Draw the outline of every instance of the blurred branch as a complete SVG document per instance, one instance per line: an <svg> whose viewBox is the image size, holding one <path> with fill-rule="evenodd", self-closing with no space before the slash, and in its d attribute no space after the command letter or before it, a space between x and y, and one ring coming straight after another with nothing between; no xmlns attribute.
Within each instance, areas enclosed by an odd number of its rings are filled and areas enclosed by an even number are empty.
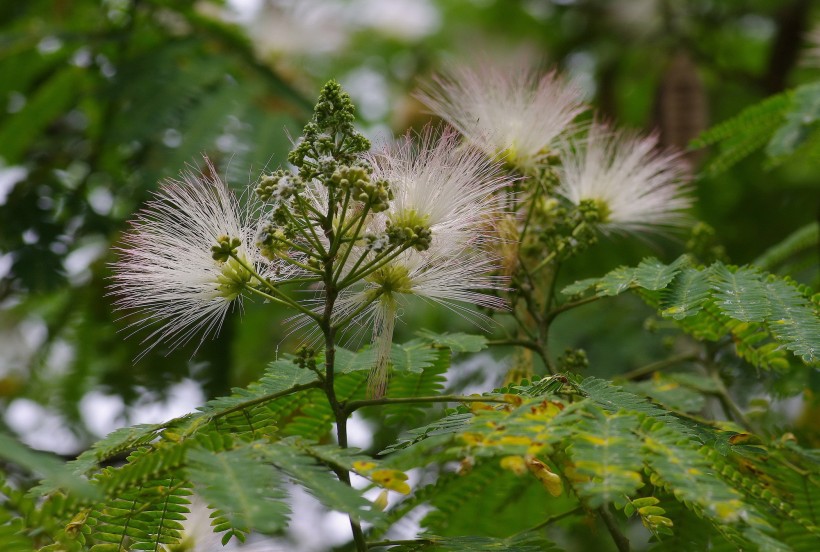
<svg viewBox="0 0 820 552"><path fill-rule="evenodd" d="M773 40L763 85L768 94L773 94L781 91L786 87L787 77L796 64L800 53L804 35L808 29L809 21L809 13L811 2L807 0L797 0L781 8L775 21L777 25L777 30Z"/></svg>
<svg viewBox="0 0 820 552"><path fill-rule="evenodd" d="M197 12L195 8L177 5L177 3L164 0L149 0L154 4L173 11L181 15L197 30L226 46L228 50L241 58L246 65L261 76L271 87L297 107L301 115L309 115L313 109L313 102L301 93L285 80L272 68L268 65L259 61L253 48L252 42L242 33L237 30L234 26L203 15Z"/></svg>

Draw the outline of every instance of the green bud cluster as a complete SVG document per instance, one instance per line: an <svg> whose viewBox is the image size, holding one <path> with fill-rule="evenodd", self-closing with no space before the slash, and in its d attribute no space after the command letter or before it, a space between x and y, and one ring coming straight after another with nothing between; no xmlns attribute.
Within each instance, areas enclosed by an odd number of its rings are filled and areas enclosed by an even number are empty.
<svg viewBox="0 0 820 552"><path fill-rule="evenodd" d="M288 226L280 226L268 223L264 226L260 232L258 237L257 244L262 255L270 260L277 258L280 253L288 250L288 242L293 236L293 230Z"/></svg>
<svg viewBox="0 0 820 552"><path fill-rule="evenodd" d="M725 249L718 241L714 228L703 222L698 222L693 227L686 243L686 249L690 253L700 262L704 264L709 264L715 261L727 261L728 259Z"/></svg>
<svg viewBox="0 0 820 552"><path fill-rule="evenodd" d="M377 234L373 233L367 233L364 237L367 248L377 253L386 249L391 245L390 238L387 233L381 233Z"/></svg>
<svg viewBox="0 0 820 552"><path fill-rule="evenodd" d="M388 182L384 180L372 181L367 167L359 165L341 166L334 171L331 177L331 181L342 190L349 191L354 199L363 203L374 212L383 212L389 207L389 203L394 197Z"/></svg>
<svg viewBox="0 0 820 552"><path fill-rule="evenodd" d="M570 209L563 206L556 200L550 199L537 206L541 227L539 238L540 243L547 247L549 251L554 252L557 260L562 261L574 256L596 243L598 239L597 226L608 213L605 205L595 200L582 200L578 206ZM537 251L541 251L541 246L537 244L531 244Z"/></svg>
<svg viewBox="0 0 820 552"><path fill-rule="evenodd" d="M304 346L298 349L294 361L296 365L303 369L308 369L315 372L317 371L316 349Z"/></svg>
<svg viewBox="0 0 820 552"><path fill-rule="evenodd" d="M430 248L432 240L432 232L428 226L420 224L412 225L395 225L388 221L386 231L390 244L396 246L405 245L409 245L418 251L424 251Z"/></svg>
<svg viewBox="0 0 820 552"><path fill-rule="evenodd" d="M577 372L582 371L588 368L589 364L588 358L584 349L572 349L568 348L557 360L560 370L564 372Z"/></svg>
<svg viewBox="0 0 820 552"><path fill-rule="evenodd" d="M239 238L226 236L222 235L217 240L217 244L211 247L212 258L218 262L226 262L231 256L236 254L236 250L242 243Z"/></svg>
<svg viewBox="0 0 820 552"><path fill-rule="evenodd" d="M290 172L280 169L269 175L263 176L256 188L256 194L264 201L272 201L277 204L283 203L294 196L299 194L304 188L305 184L303 180L297 175Z"/></svg>
<svg viewBox="0 0 820 552"><path fill-rule="evenodd" d="M355 113L353 105L349 96L336 81L330 81L323 87L311 121L304 127L302 138L288 156L288 161L298 168L300 176L305 180L317 178L326 183L339 165L353 165L359 155L370 148L370 142L354 128Z"/></svg>

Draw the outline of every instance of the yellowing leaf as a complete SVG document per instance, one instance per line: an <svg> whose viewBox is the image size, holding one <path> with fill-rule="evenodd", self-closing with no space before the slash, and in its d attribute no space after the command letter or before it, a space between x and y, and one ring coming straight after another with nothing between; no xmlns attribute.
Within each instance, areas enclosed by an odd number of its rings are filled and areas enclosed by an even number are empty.
<svg viewBox="0 0 820 552"><path fill-rule="evenodd" d="M561 495L563 491L563 487L561 477L551 471L546 464L534 458L531 458L527 460L527 466L530 470L539 480L550 495L557 497Z"/></svg>
<svg viewBox="0 0 820 552"><path fill-rule="evenodd" d="M411 490L409 485L406 482L408 476L405 473L398 470L384 469L378 469L369 474L373 481L387 489L393 490L407 495Z"/></svg>
<svg viewBox="0 0 820 552"><path fill-rule="evenodd" d="M378 465L374 462L368 461L354 461L353 466L354 470L360 473L366 473L374 469Z"/></svg>
<svg viewBox="0 0 820 552"><path fill-rule="evenodd" d="M527 470L527 465L525 459L521 456L514 455L503 457L500 462L501 467L514 473L515 475L520 476L524 474Z"/></svg>
<svg viewBox="0 0 820 552"><path fill-rule="evenodd" d="M384 511L388 504L388 495L389 491L387 489L383 489L374 501L373 504L374 509L380 511Z"/></svg>

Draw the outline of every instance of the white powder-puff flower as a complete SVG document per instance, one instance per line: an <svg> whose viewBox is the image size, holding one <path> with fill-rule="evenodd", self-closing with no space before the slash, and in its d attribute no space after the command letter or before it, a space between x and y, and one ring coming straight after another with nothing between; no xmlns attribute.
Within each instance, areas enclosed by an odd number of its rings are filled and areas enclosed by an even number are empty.
<svg viewBox="0 0 820 552"><path fill-rule="evenodd" d="M337 299L335 314L340 319L353 316L352 324L368 326L372 324L375 359L368 381L368 395L374 398L382 397L386 391L389 359L393 333L400 306L415 297L443 306L455 313L480 324L489 319L469 306L474 305L495 309L505 309L506 301L492 292L505 289L504 279L493 275L499 267L498 260L480 249L468 247L458 252L449 249L445 252L432 249L424 252L406 251L365 278L363 287L346 289Z"/></svg>
<svg viewBox="0 0 820 552"><path fill-rule="evenodd" d="M586 109L581 89L576 83L564 81L554 71L541 76L534 71L519 67L503 67L486 64L477 69L456 68L425 86L417 96L432 112L445 120L490 157L501 159L525 172L530 171L542 163L549 154L553 153L562 136L571 126L575 118Z"/></svg>
<svg viewBox="0 0 820 552"><path fill-rule="evenodd" d="M659 149L657 134L644 137L628 131L612 131L602 124L593 124L586 138L563 153L558 174L560 182L557 192L575 205L587 200L593 202L601 219L601 229L605 231L626 232L643 232L658 231L686 225L688 221L686 213L693 201L688 184L687 165L679 152Z"/></svg>
<svg viewBox="0 0 820 552"><path fill-rule="evenodd" d="M123 236L120 259L113 265L114 277L111 292L116 298L116 307L131 311L138 319L128 325L134 329L150 328L151 332L143 341L150 344L143 355L164 340L174 347L185 344L201 330L201 340L218 332L226 314L251 281L252 275L232 257L223 262L214 259L212 248L224 236L238 240L237 256L254 269L261 270L258 248L254 245L256 229L248 225L248 213L240 210L235 197L217 175L212 164L207 160L207 173L184 172L179 180L168 180L132 223L132 229Z"/></svg>
<svg viewBox="0 0 820 552"><path fill-rule="evenodd" d="M497 192L509 187L514 178L501 171L499 166L488 159L477 149L460 145L458 135L454 130L447 128L438 133L428 126L422 131L417 144L409 133L395 144L369 156L368 160L373 167L373 180L387 180L394 197L387 211L373 221L376 226L380 218L393 227L407 227L422 226L430 229L433 241L439 248L446 247L460 248L465 236L473 241L482 237L503 208L502 197Z"/></svg>

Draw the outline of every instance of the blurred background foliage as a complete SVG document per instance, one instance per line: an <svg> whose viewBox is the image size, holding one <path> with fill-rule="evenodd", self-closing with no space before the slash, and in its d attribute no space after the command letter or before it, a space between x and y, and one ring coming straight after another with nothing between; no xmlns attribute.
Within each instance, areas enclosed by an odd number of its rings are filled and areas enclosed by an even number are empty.
<svg viewBox="0 0 820 552"><path fill-rule="evenodd" d="M120 232L162 179L173 177L188 165L199 168L205 153L240 194L264 171L283 164L291 136L298 136L321 84L334 77L347 87L359 109L362 127L376 142L423 125L430 118L411 96L419 81L452 63L476 63L483 59L523 60L559 69L582 83L599 117L644 130L658 129L665 144L684 147L705 129L776 93L819 79L820 56L805 39L820 16L820 6L808 0L266 0L219 2L177 0L31 0L0 4L0 406L7 414L0 423L32 444L73 456L100 435L95 406L105 401L118 424L126 424L130 407L164 399L183 381L211 397L253 380L278 353L294 351L299 335L287 335L286 314L251 301L227 319L219 338L170 353L159 348L134 363L142 347L138 336L129 338L105 291ZM717 258L747 264L795 232L817 232L819 139L814 145L776 164L760 150L722 171L704 171L720 148L691 150L700 224L693 235L641 244L608 237L585 256L562 269L561 282L568 283L653 254L667 263L689 248L705 262ZM560 323L550 348L555 357L570 345L588 350L591 374L612 377L664 355L682 339L650 317L652 312L635 298L625 297L577 310ZM408 339L421 327L452 331L471 327L449 312L408 306L397 341ZM457 368L451 381L501 383L510 351L501 350ZM818 288L818 261L815 247L774 259L769 269ZM375 446L388 442L396 432L380 429ZM53 437L64 429L73 432L68 444ZM34 414L38 422L22 423L20 412ZM751 397L755 384L739 381Z"/></svg>

